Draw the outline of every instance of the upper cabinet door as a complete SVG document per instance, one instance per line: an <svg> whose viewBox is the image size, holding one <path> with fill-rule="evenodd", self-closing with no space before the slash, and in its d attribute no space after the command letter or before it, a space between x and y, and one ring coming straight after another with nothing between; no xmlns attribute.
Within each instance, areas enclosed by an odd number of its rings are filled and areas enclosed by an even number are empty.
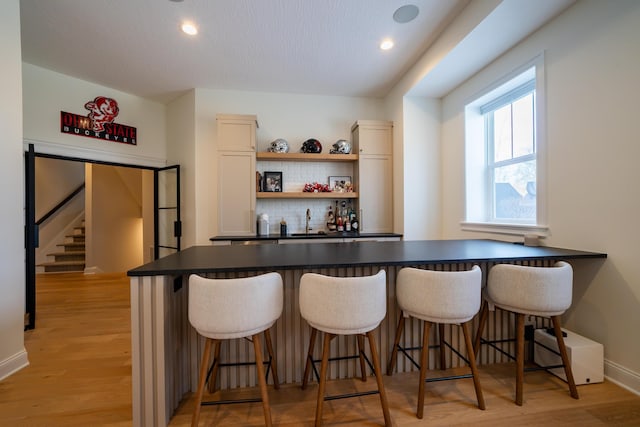
<svg viewBox="0 0 640 427"><path fill-rule="evenodd" d="M358 150L357 153L361 155L391 155L393 150L392 143L393 138L392 134L393 126L392 122L388 121L368 120L357 120L351 128L352 131L354 147Z"/></svg>
<svg viewBox="0 0 640 427"><path fill-rule="evenodd" d="M256 148L256 139L257 117L254 115L238 115L220 114L216 115L217 129L217 141L218 151L251 151L255 152Z"/></svg>

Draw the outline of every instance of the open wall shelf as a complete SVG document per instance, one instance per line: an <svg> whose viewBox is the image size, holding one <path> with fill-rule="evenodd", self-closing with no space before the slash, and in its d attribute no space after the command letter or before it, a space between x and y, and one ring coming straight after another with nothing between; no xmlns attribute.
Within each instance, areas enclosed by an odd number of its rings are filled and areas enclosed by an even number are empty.
<svg viewBox="0 0 640 427"><path fill-rule="evenodd" d="M334 162L338 161L351 162L358 160L358 154L326 154L320 153L316 154L304 153L285 153L263 152L258 152L256 155L256 160L261 161L329 161Z"/></svg>
<svg viewBox="0 0 640 427"><path fill-rule="evenodd" d="M316 192L318 193L310 192L257 192L256 194L258 199L358 199L358 192Z"/></svg>

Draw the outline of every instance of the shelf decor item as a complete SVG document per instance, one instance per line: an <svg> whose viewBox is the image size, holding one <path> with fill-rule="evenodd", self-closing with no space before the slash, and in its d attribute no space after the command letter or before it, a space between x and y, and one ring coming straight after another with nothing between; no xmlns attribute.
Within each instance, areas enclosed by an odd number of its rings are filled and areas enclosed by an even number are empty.
<svg viewBox="0 0 640 427"><path fill-rule="evenodd" d="M273 172L265 171L263 177L263 192L282 192L282 172Z"/></svg>
<svg viewBox="0 0 640 427"><path fill-rule="evenodd" d="M303 192L311 192L315 193L324 192L330 192L332 191L330 187L326 184L322 184L315 182L311 183L306 183L304 187Z"/></svg>
<svg viewBox="0 0 640 427"><path fill-rule="evenodd" d="M351 176L329 176L329 188L334 192L353 192L353 187L352 183Z"/></svg>

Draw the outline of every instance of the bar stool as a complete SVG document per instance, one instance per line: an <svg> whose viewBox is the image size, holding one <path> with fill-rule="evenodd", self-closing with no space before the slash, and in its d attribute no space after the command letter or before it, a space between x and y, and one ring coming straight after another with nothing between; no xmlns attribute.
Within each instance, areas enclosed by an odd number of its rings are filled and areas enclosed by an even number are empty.
<svg viewBox="0 0 640 427"><path fill-rule="evenodd" d="M430 327L435 324L439 325L440 353L441 369L445 369L444 364L444 345L448 346L463 359L461 354L443 340L444 324L459 324L463 331L468 357L465 361L470 365L479 409L485 410L485 404L477 370L470 331L471 320L480 310L482 273L478 266L474 266L470 271L434 271L405 267L398 272L396 283L396 295L398 304L402 311L398 324L391 356L387 370L387 375L392 375L397 359L398 349L416 366L420 368L417 411L416 418L423 419L425 382L432 382L426 379L426 372L428 368L429 338ZM424 324L422 343L421 347L404 348L399 345L406 319L410 316L422 320ZM421 349L419 366L406 350ZM435 381L464 378L469 378L467 375L431 379Z"/></svg>
<svg viewBox="0 0 640 427"><path fill-rule="evenodd" d="M328 400L372 394L372 392L364 392L333 396L325 396L325 391L328 362L335 359L329 359L330 341L337 335L358 335L359 356L361 373L363 380L367 380L364 371L364 334L368 338L375 376L386 426L391 426L391 419L382 377L379 359L373 332L386 315L386 272L382 270L375 275L360 277L333 277L312 273L306 273L301 277L299 301L301 316L308 322L312 329L302 387L306 388L312 365L314 361L312 357L317 331L323 332L324 336L315 421L316 426L322 425L323 400Z"/></svg>
<svg viewBox="0 0 640 427"><path fill-rule="evenodd" d="M279 389L279 385L269 329L281 315L283 304L283 282L279 273L268 273L252 277L231 279L211 279L193 275L189 276L189 290L188 313L190 323L199 334L206 338L200 369L198 386L194 411L192 419L192 426L197 426L202 405L228 403L253 402L262 401L265 425L272 425L261 344L259 334L264 332L269 359L267 363L267 374L271 370L275 389ZM237 401L202 402L204 387L208 379L213 385L219 365L220 346L221 340L241 338L248 338L253 342L257 372L261 395L260 399L248 399ZM213 365L208 369L212 343L215 347Z"/></svg>
<svg viewBox="0 0 640 427"><path fill-rule="evenodd" d="M548 317L552 320L556 339L562 360L571 396L575 399L579 399L562 333L560 316L570 307L572 300L572 287L573 273L571 265L565 262L558 262L552 267L534 267L505 264L499 264L492 267L489 272L486 289L483 293L484 301L480 314L479 325L474 344L474 348L477 354L481 343L494 343L481 338L489 310L493 311L496 307L514 313L516 317L516 394L515 403L520 406L523 404L524 352L525 315ZM543 367L538 369L547 369Z"/></svg>

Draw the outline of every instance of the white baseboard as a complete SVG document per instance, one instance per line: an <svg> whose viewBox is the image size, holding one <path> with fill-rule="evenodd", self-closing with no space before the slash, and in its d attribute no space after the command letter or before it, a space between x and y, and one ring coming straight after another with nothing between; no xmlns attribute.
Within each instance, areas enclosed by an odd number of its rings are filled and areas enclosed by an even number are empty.
<svg viewBox="0 0 640 427"><path fill-rule="evenodd" d="M92 266L90 267L85 267L84 272L85 275L92 274L100 274L105 272L98 267L96 266Z"/></svg>
<svg viewBox="0 0 640 427"><path fill-rule="evenodd" d="M614 362L605 359L604 364L604 373L606 379L630 391L635 394L640 396L640 374L632 371Z"/></svg>
<svg viewBox="0 0 640 427"><path fill-rule="evenodd" d="M14 373L20 370L29 365L26 349L23 350L8 358L0 362L0 381L8 377Z"/></svg>

